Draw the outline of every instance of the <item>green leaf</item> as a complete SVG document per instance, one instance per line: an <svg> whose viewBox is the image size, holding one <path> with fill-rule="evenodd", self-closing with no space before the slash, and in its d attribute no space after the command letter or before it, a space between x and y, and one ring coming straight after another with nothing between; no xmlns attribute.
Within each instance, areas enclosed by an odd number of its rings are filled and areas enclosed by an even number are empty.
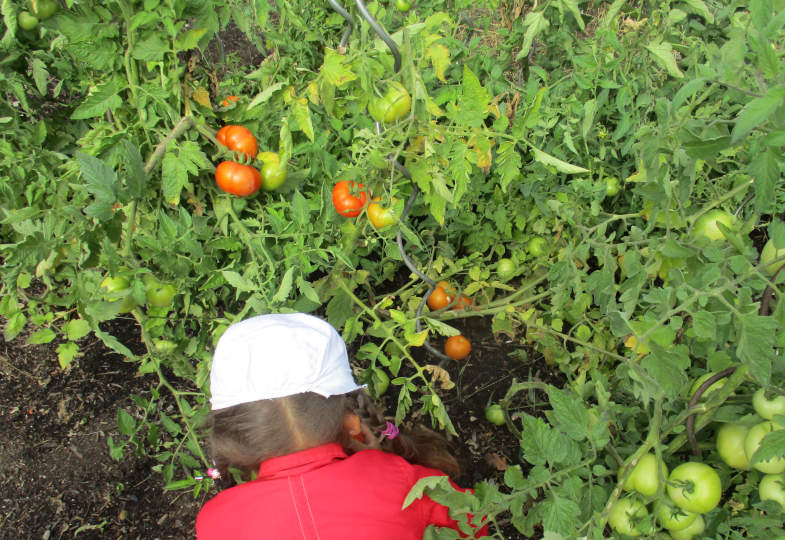
<svg viewBox="0 0 785 540"><path fill-rule="evenodd" d="M162 61L165 54L170 51L168 43L162 39L158 33L153 33L146 38L137 42L134 47L131 54L134 59L142 61L149 61L158 62Z"/></svg>
<svg viewBox="0 0 785 540"><path fill-rule="evenodd" d="M549 386L547 391L550 403L553 409L555 421L554 426L558 429L566 433L572 440L581 441L587 437L588 417L588 412L584 403L579 396L571 392L559 389L553 386Z"/></svg>
<svg viewBox="0 0 785 540"><path fill-rule="evenodd" d="M547 166L552 166L562 173L571 174L575 174L588 172L589 170L563 161L535 147L531 146L530 147L534 155L535 160Z"/></svg>
<svg viewBox="0 0 785 540"><path fill-rule="evenodd" d="M254 291L257 289L256 285L246 278L235 271L225 270L221 272L227 283L236 289L237 294L244 292L249 292Z"/></svg>
<svg viewBox="0 0 785 540"><path fill-rule="evenodd" d="M585 24L582 18L580 11L579 0L560 0L560 4L566 8L573 16L581 31L585 29Z"/></svg>
<svg viewBox="0 0 785 540"><path fill-rule="evenodd" d="M308 138L312 142L314 142L314 133L310 110L307 98L301 98L294 101L291 105L292 115L296 121L299 128Z"/></svg>
<svg viewBox="0 0 785 540"><path fill-rule="evenodd" d="M702 339L715 340L716 338L717 325L715 316L711 312L705 311L697 311L692 317L693 328L697 338Z"/></svg>
<svg viewBox="0 0 785 540"><path fill-rule="evenodd" d="M771 317L761 316L755 313L748 313L737 316L737 326L739 330L736 353L741 361L750 365L750 373L757 380L764 384L769 383L772 367L772 363L775 358L774 345L778 329L776 320Z"/></svg>
<svg viewBox="0 0 785 540"><path fill-rule="evenodd" d="M284 275L279 286L278 290L272 299L273 302L277 302L279 303L285 301L288 297L291 291L293 283L293 277L295 269L295 266L289 266Z"/></svg>
<svg viewBox="0 0 785 540"><path fill-rule="evenodd" d="M351 65L348 58L334 50L327 48L323 63L320 69L320 77L322 77L332 85L339 88L357 79L357 75L347 65Z"/></svg>
<svg viewBox="0 0 785 540"><path fill-rule="evenodd" d="M29 345L35 345L49 343L56 338L56 333L49 328L42 328L32 333L28 338L26 342Z"/></svg>
<svg viewBox="0 0 785 540"><path fill-rule="evenodd" d="M752 130L764 124L768 119L782 104L785 97L785 87L777 86L770 89L765 96L753 99L743 107L736 119L731 135L731 140L732 144L736 144L748 134Z"/></svg>
<svg viewBox="0 0 785 540"><path fill-rule="evenodd" d="M512 141L504 141L499 147L496 158L496 172L500 177L500 186L502 191L506 192L507 188L513 181L518 180L521 176L520 170L522 165L522 160L520 154L517 150L517 145Z"/></svg>
<svg viewBox="0 0 785 540"><path fill-rule="evenodd" d="M573 500L557 495L554 490L550 490L547 498L540 503L541 507L542 522L544 530L548 533L554 532L565 535L569 538L575 537L575 533L581 525L580 519L581 511L579 505Z"/></svg>
<svg viewBox="0 0 785 540"><path fill-rule="evenodd" d="M75 341L84 337L90 333L91 329L88 321L81 319L73 319L64 325L63 329L69 340Z"/></svg>
<svg viewBox="0 0 785 540"><path fill-rule="evenodd" d="M125 357L133 359L135 356L126 346L121 343L112 335L102 330L94 328L94 333L106 346Z"/></svg>
<svg viewBox="0 0 785 540"><path fill-rule="evenodd" d="M276 91L283 87L285 83L283 82L278 82L271 85L266 88L252 99L246 108L246 111L250 111L251 109L268 101Z"/></svg>
<svg viewBox="0 0 785 540"><path fill-rule="evenodd" d="M204 36L208 29L206 28L199 28L185 31L175 40L175 51L182 51L198 48L199 40Z"/></svg>
<svg viewBox="0 0 785 540"><path fill-rule="evenodd" d="M87 183L85 189L95 197L95 202L85 209L86 214L101 221L107 220L112 217L112 205L116 200L116 192L118 185L118 180L114 171L100 159L78 151L76 156L82 176Z"/></svg>
<svg viewBox="0 0 785 540"><path fill-rule="evenodd" d="M678 259L691 257L697 253L693 250L685 247L678 243L672 238L668 237L660 249L660 252L663 256Z"/></svg>
<svg viewBox="0 0 785 540"><path fill-rule="evenodd" d="M519 61L528 55L531 49L534 39L543 31L549 27L550 23L544 16L544 12L542 10L538 11L530 11L524 20L523 25L526 29L520 51L517 53L515 60Z"/></svg>
<svg viewBox="0 0 785 540"><path fill-rule="evenodd" d="M188 172L179 158L174 152L167 150L162 162L162 192L165 200L172 205L178 205L180 201L180 197L182 190L188 183Z"/></svg>
<svg viewBox="0 0 785 540"><path fill-rule="evenodd" d="M674 56L671 43L666 42L656 42L646 45L646 49L652 53L654 60L672 76L676 78L683 78L684 74L680 70Z"/></svg>
<svg viewBox="0 0 785 540"><path fill-rule="evenodd" d="M71 114L71 118L76 120L92 118L100 116L110 110L114 110L122 106L124 103L118 93L122 87L115 79L103 84L99 84Z"/></svg>
<svg viewBox="0 0 785 540"><path fill-rule="evenodd" d="M125 139L123 143L125 151L125 160L127 176L126 177L126 184L132 198L137 199L142 197L146 188L147 178L142 157L139 148L129 139Z"/></svg>
<svg viewBox="0 0 785 540"><path fill-rule="evenodd" d="M35 58L32 63L32 75L37 89L42 96L46 96L48 93L47 87L49 74L43 61L37 58Z"/></svg>
<svg viewBox="0 0 785 540"><path fill-rule="evenodd" d="M703 0L680 0L690 8L687 10L698 15L699 15L705 19L707 23L712 24L714 23L714 17L712 13L711 13Z"/></svg>
<svg viewBox="0 0 785 540"><path fill-rule="evenodd" d="M61 343L56 349L58 356L58 361L61 369L65 370L69 369L73 361L79 354L79 348L77 344L69 341L70 342Z"/></svg>
<svg viewBox="0 0 785 540"><path fill-rule="evenodd" d="M117 415L117 423L119 431L123 434L130 437L135 433L136 427L136 423L134 419L127 411L123 409L119 409Z"/></svg>
<svg viewBox="0 0 785 540"><path fill-rule="evenodd" d="M459 100L460 108L458 123L470 127L481 127L483 123L490 100L488 93L472 70L464 63L463 76L461 90L461 96Z"/></svg>
<svg viewBox="0 0 785 540"><path fill-rule="evenodd" d="M160 417L161 423L164 427L171 435L176 436L182 433L182 428L179 424L175 422L167 415L163 412L160 412Z"/></svg>
<svg viewBox="0 0 785 540"><path fill-rule="evenodd" d="M762 462L768 461L774 458L781 458L785 457L785 429L777 429L765 435L761 441L760 446L750 459L750 466Z"/></svg>
<svg viewBox="0 0 785 540"><path fill-rule="evenodd" d="M194 486L196 482L194 478L188 478L186 479L178 480L171 482L167 483L164 487L165 490L169 491L185 489Z"/></svg>
<svg viewBox="0 0 785 540"><path fill-rule="evenodd" d="M780 180L780 168L779 164L782 153L771 148L769 148L765 151L752 153L751 162L748 166L750 176L755 179L753 185L755 193L754 205L756 210L761 213L767 213L774 212L776 199L775 190Z"/></svg>

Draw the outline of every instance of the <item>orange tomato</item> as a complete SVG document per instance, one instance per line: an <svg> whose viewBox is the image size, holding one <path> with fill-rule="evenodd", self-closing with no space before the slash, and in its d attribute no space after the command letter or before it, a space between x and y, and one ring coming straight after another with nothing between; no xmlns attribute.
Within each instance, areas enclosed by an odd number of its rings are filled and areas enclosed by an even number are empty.
<svg viewBox="0 0 785 540"><path fill-rule="evenodd" d="M248 129L242 126L236 125L227 125L220 129L216 136L217 141L232 150L242 154L252 159L256 157L258 150L258 144L256 139Z"/></svg>
<svg viewBox="0 0 785 540"><path fill-rule="evenodd" d="M230 103L240 100L237 96L233 95L228 95L222 102L222 107L226 107L230 105Z"/></svg>
<svg viewBox="0 0 785 540"><path fill-rule="evenodd" d="M444 350L447 356L455 360L463 360L468 356L471 350L471 345L468 339L461 335L456 335L448 338L445 343Z"/></svg>
<svg viewBox="0 0 785 540"><path fill-rule="evenodd" d="M447 282L441 280L436 286L428 298L427 303L428 307L433 311L442 309L452 302L455 296L448 294L447 289L451 290L454 295L454 289L451 288Z"/></svg>
<svg viewBox="0 0 785 540"><path fill-rule="evenodd" d="M231 161L224 161L217 166L215 176L218 187L225 192L240 196L246 196L254 194L261 187L261 176L258 170L252 167Z"/></svg>
<svg viewBox="0 0 785 540"><path fill-rule="evenodd" d="M464 295L460 295L457 300L456 304L454 305L452 309L457 310L470 309L474 301L469 297Z"/></svg>

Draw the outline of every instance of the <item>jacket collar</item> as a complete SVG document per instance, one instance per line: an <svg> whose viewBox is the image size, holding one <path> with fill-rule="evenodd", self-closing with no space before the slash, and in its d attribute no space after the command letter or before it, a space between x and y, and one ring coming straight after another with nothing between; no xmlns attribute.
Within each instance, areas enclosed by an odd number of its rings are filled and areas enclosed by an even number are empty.
<svg viewBox="0 0 785 540"><path fill-rule="evenodd" d="M296 475L320 468L333 462L345 459L347 455L341 445L337 443L329 443L320 446L278 457L271 458L261 463L257 480L269 480Z"/></svg>

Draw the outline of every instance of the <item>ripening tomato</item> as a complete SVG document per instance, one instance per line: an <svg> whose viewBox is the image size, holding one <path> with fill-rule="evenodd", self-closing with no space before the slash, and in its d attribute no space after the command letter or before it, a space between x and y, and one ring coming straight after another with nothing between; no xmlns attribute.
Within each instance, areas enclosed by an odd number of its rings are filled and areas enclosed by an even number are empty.
<svg viewBox="0 0 785 540"><path fill-rule="evenodd" d="M618 194L620 190L620 183L618 178L614 176L608 176L603 179L603 181L605 188L605 195L610 197L614 196Z"/></svg>
<svg viewBox="0 0 785 540"><path fill-rule="evenodd" d="M382 229L396 223L398 218L393 207L385 208L375 201L380 201L380 197L375 197L372 203L369 204L367 210L368 219L376 229ZM395 199L393 199L392 203L395 203Z"/></svg>
<svg viewBox="0 0 785 540"><path fill-rule="evenodd" d="M710 466L700 462L687 462L679 465L672 471L668 479L667 492L672 501L678 506L689 512L700 513L709 512L717 506L721 498L722 492L722 484L718 473Z"/></svg>
<svg viewBox="0 0 785 540"><path fill-rule="evenodd" d="M272 152L263 152L259 154L264 164L261 169L262 189L266 191L274 190L283 184L287 177L287 163L281 163L279 154Z"/></svg>
<svg viewBox="0 0 785 540"><path fill-rule="evenodd" d="M232 95L228 95L222 102L222 106L227 108L230 104L239 100L238 96Z"/></svg>
<svg viewBox="0 0 785 540"><path fill-rule="evenodd" d="M437 285L428 297L427 302L428 307L433 311L439 310L444 308L451 303L453 298L447 294L445 290L441 287Z"/></svg>
<svg viewBox="0 0 785 540"><path fill-rule="evenodd" d="M240 196L248 196L253 194L259 190L262 181L259 171L250 166L241 164L231 161L224 161L217 166L215 176L218 187L225 192Z"/></svg>
<svg viewBox="0 0 785 540"><path fill-rule="evenodd" d="M369 114L378 122L392 123L401 119L411 110L411 97L405 87L398 82L394 81L389 83L386 92L383 97L374 96L369 104Z"/></svg>
<svg viewBox="0 0 785 540"><path fill-rule="evenodd" d="M458 296L455 304L451 309L456 310L470 309L473 304L473 299L465 295L462 294Z"/></svg>
<svg viewBox="0 0 785 540"><path fill-rule="evenodd" d="M367 202L367 192L363 190L364 185L353 181L342 180L336 183L332 192L332 199L334 206L339 214L345 217L356 217L360 215Z"/></svg>
<svg viewBox="0 0 785 540"><path fill-rule="evenodd" d="M467 357L471 350L471 345L468 339L461 335L456 335L448 338L444 346L445 354L449 357L455 360L461 360Z"/></svg>
<svg viewBox="0 0 785 540"><path fill-rule="evenodd" d="M256 157L258 150L258 144L256 139L248 129L242 126L236 125L227 125L220 129L216 136L217 141L235 152L244 154L246 157L251 159Z"/></svg>

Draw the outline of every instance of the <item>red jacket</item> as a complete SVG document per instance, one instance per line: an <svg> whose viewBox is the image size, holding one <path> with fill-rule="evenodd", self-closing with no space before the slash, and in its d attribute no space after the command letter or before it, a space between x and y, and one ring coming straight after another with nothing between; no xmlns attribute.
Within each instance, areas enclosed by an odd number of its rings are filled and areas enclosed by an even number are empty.
<svg viewBox="0 0 785 540"><path fill-rule="evenodd" d="M402 510L402 504L411 487L422 477L444 475L440 470L410 464L399 456L376 450L365 450L348 457L339 444L332 443L262 462L257 479L222 492L206 503L196 519L197 540L229 539L312 540L421 540L426 526L430 524L457 528L456 523L447 516L447 508L436 503L426 496Z"/></svg>

